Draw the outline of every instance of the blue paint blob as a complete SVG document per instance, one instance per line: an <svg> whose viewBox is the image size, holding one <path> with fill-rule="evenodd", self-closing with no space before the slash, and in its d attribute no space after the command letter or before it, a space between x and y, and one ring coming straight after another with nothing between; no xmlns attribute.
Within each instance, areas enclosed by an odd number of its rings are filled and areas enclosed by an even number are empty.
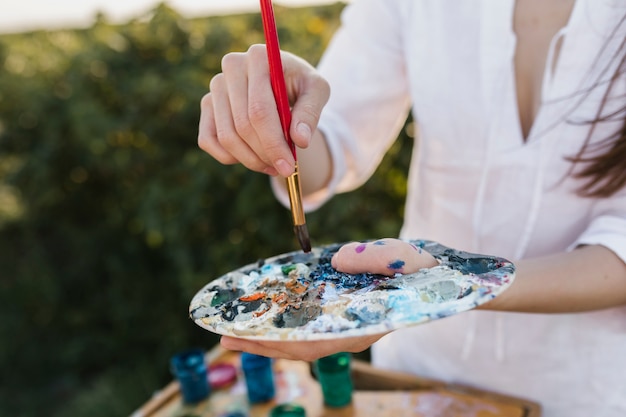
<svg viewBox="0 0 626 417"><path fill-rule="evenodd" d="M396 260L388 265L388 268L392 270L400 270L404 267L405 263L404 261L400 260Z"/></svg>

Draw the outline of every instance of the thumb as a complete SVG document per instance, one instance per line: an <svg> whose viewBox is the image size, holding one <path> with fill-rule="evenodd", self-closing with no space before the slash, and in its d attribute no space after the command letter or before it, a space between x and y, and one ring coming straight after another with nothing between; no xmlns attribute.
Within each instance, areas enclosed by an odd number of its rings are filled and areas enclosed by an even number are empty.
<svg viewBox="0 0 626 417"><path fill-rule="evenodd" d="M301 148L308 148L313 134L317 127L323 107L326 105L330 95L330 88L326 80L322 78L318 73L314 72L304 79L302 87L299 89L297 97L292 109L292 122L290 128L291 138L296 145Z"/></svg>

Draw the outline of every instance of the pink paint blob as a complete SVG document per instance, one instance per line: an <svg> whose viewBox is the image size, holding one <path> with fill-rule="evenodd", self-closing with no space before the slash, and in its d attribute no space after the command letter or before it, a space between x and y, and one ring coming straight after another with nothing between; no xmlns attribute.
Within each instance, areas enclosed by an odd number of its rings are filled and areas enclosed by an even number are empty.
<svg viewBox="0 0 626 417"><path fill-rule="evenodd" d="M355 249L356 253L361 253L365 250L367 245L365 244L359 244Z"/></svg>

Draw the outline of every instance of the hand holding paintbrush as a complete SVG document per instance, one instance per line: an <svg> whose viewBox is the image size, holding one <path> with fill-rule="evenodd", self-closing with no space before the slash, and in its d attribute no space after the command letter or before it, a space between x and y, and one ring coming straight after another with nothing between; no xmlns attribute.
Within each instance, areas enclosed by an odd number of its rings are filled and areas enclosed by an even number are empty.
<svg viewBox="0 0 626 417"><path fill-rule="evenodd" d="M279 181L283 178L288 178L286 182L296 236L303 250L310 251L310 243L302 203L303 192L313 195L328 185L333 171L333 163L327 142L317 127L322 110L329 98L330 89L327 81L306 61L286 52L280 52L271 2L262 0L261 4L267 29L267 46L253 45L245 52L231 52L222 58L222 73L217 74L211 79L209 92L202 98L198 140L198 146L224 165L240 163L248 169L276 177L271 181ZM306 148L306 162L296 159L296 148L295 144L301 148ZM291 108L287 92L285 80L293 100Z"/></svg>

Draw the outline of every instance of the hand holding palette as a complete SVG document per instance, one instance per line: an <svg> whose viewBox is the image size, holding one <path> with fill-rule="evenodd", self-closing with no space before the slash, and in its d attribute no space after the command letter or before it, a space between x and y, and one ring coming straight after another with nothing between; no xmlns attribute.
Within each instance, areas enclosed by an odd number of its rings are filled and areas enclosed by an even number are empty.
<svg viewBox="0 0 626 417"><path fill-rule="evenodd" d="M195 295L190 304L190 316L201 327L219 334L251 339L295 341L331 339L379 334L449 316L474 308L496 297L512 283L515 275L515 266L506 259L457 251L432 241L418 240L404 241L422 265L430 265L412 273L404 273L416 261L406 258L412 254L404 253L403 257L391 257L377 273L359 272L357 268L348 273L333 268L342 252L349 250L365 255L366 245L385 246L387 239L365 243L328 245L314 248L308 254L301 251L283 254L245 266L216 279L208 284ZM386 257L385 248L375 248Z"/></svg>

